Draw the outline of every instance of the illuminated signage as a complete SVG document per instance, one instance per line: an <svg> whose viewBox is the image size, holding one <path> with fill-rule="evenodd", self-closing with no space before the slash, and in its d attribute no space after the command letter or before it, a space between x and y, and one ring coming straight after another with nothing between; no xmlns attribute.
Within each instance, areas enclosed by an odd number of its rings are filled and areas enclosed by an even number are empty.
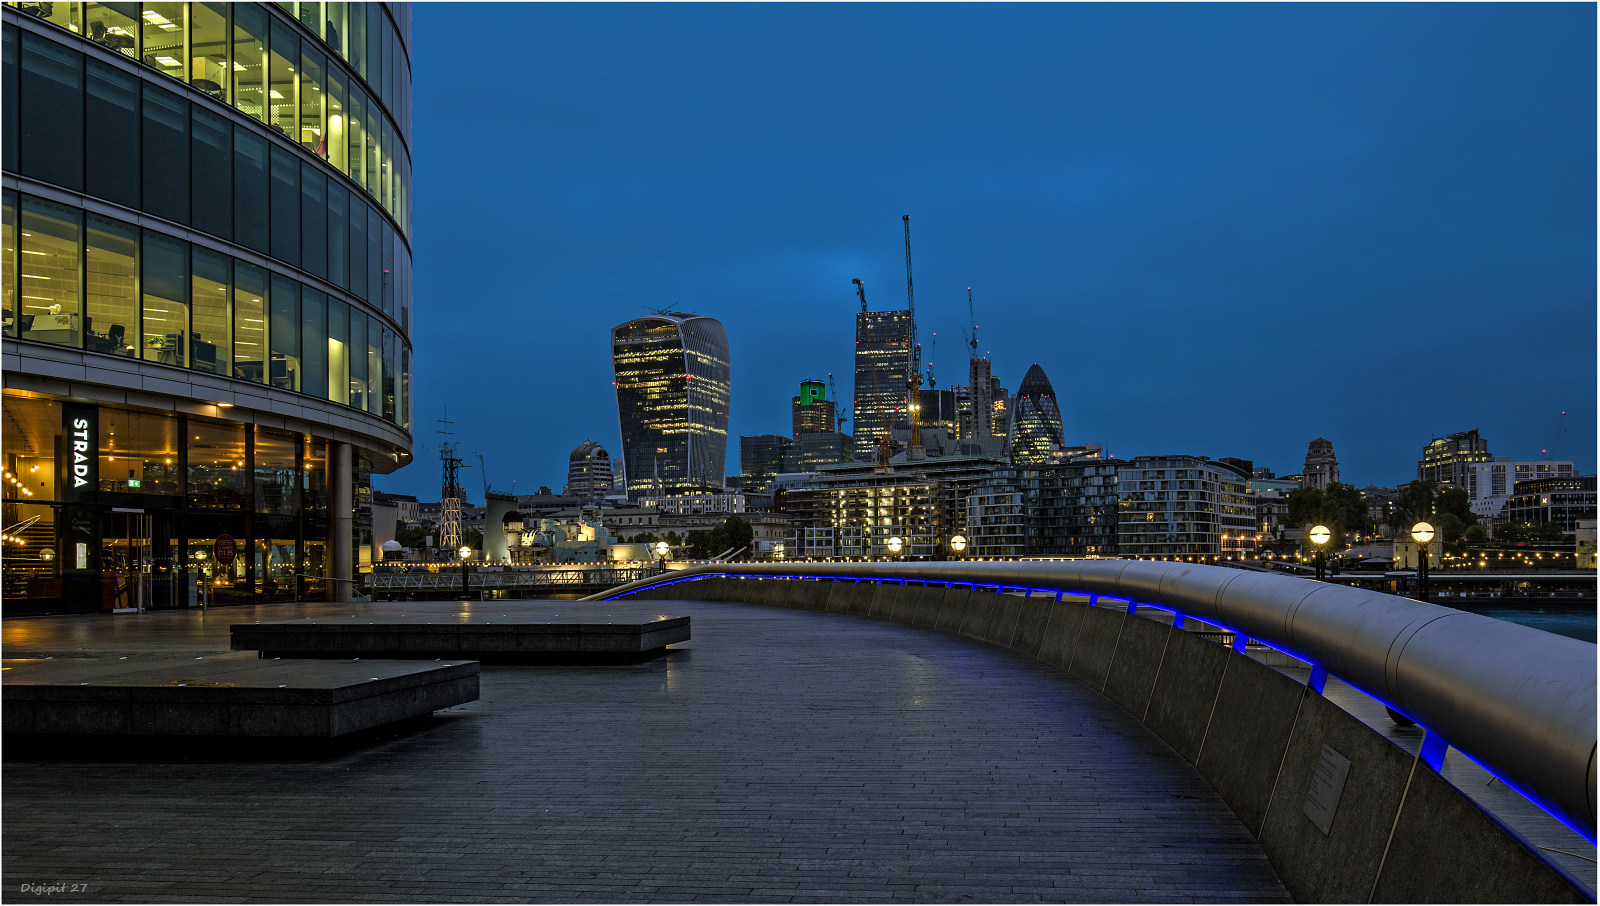
<svg viewBox="0 0 1600 906"><path fill-rule="evenodd" d="M801 383L799 398L800 405L810 405L826 400L826 386L825 382L808 380Z"/></svg>
<svg viewBox="0 0 1600 906"><path fill-rule="evenodd" d="M62 435L60 449L63 497L67 503L93 502L98 486L98 446L97 442L98 412L95 407L62 405Z"/></svg>

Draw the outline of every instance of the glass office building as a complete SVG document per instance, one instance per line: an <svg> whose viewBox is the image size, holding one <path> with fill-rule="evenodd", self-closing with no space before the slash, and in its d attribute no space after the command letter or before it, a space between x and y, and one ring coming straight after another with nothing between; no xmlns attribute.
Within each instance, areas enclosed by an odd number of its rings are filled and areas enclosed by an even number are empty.
<svg viewBox="0 0 1600 906"><path fill-rule="evenodd" d="M1050 461L1050 453L1064 448L1063 425L1055 394L1046 374L1038 364L1033 364L1025 375L1013 405L1009 426L1009 447L1013 462L1019 464L1042 464Z"/></svg>
<svg viewBox="0 0 1600 906"><path fill-rule="evenodd" d="M856 442L869 448L889 442L891 429L898 425L909 426L907 406L912 347L915 336L915 322L909 309L856 313L856 330L853 431Z"/></svg>
<svg viewBox="0 0 1600 906"><path fill-rule="evenodd" d="M622 447L622 471L629 496L716 493L723 488L731 385L731 372L727 334L721 321L685 313L663 313L636 319L613 328L611 338Z"/></svg>
<svg viewBox="0 0 1600 906"><path fill-rule="evenodd" d="M3 232L0 289L4 326L4 600L7 614L187 606L203 575L218 603L318 599L334 594L359 561L369 474L390 472L410 461L411 221L409 8L393 3L155 3L9 2L3 5ZM225 565L215 559L230 539L237 554Z"/></svg>

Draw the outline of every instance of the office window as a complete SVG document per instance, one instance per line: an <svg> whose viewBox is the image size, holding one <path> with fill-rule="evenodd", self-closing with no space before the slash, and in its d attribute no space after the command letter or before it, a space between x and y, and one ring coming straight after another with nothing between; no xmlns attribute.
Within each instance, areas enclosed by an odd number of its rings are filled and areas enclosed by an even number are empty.
<svg viewBox="0 0 1600 906"><path fill-rule="evenodd" d="M380 274L382 282L382 296L381 307L384 313L393 317L395 313L395 291L394 266L396 238L393 228L387 221L382 221L382 239L381 243L382 263Z"/></svg>
<svg viewBox="0 0 1600 906"><path fill-rule="evenodd" d="M232 258L197 246L193 248L191 357L193 370L224 376L232 375L232 331L230 298Z"/></svg>
<svg viewBox="0 0 1600 906"><path fill-rule="evenodd" d="M365 411L377 415L383 414L384 386L384 364L381 321L369 315L367 321L366 339L367 345L367 384L368 390L365 402Z"/></svg>
<svg viewBox="0 0 1600 906"><path fill-rule="evenodd" d="M323 36L322 27L321 2L298 2L298 18L305 27L319 38Z"/></svg>
<svg viewBox="0 0 1600 906"><path fill-rule="evenodd" d="M343 404L350 404L349 337L349 305L331 296L328 300L327 320L328 376L328 399Z"/></svg>
<svg viewBox="0 0 1600 906"><path fill-rule="evenodd" d="M228 103L227 88L232 80L229 62L230 34L229 3L196 2L191 4L190 85L223 103Z"/></svg>
<svg viewBox="0 0 1600 906"><path fill-rule="evenodd" d="M381 202L385 208L392 211L394 207L394 140L392 124L385 116L381 121L382 143L381 141L380 184L379 191Z"/></svg>
<svg viewBox="0 0 1600 906"><path fill-rule="evenodd" d="M271 192L271 256L298 267L301 260L300 235L300 210L299 163L293 152L274 145L270 146Z"/></svg>
<svg viewBox="0 0 1600 906"><path fill-rule="evenodd" d="M348 168L346 172L356 184L367 189L367 173L365 163L365 113L367 106L366 95L359 89L353 86L349 90L349 106L347 126L348 136Z"/></svg>
<svg viewBox="0 0 1600 906"><path fill-rule="evenodd" d="M409 346L401 343L401 359L400 400L397 407L398 421L402 427L409 431L411 422L410 360L411 352Z"/></svg>
<svg viewBox="0 0 1600 906"><path fill-rule="evenodd" d="M239 261L234 261L234 378L264 384L267 376L268 342L267 337L268 315L267 298L268 294L267 273L264 269Z"/></svg>
<svg viewBox="0 0 1600 906"><path fill-rule="evenodd" d="M368 301L375 307L381 307L385 283L383 271L383 251L382 247L383 233L382 217L375 209L367 207L367 229Z"/></svg>
<svg viewBox="0 0 1600 906"><path fill-rule="evenodd" d="M380 348L383 382L383 417L396 422L396 389L397 381L396 366L398 358L394 332L383 327Z"/></svg>
<svg viewBox="0 0 1600 906"><path fill-rule="evenodd" d="M133 208L139 208L141 175L140 164L140 78L94 59L88 59L86 74L86 114L85 118L86 192Z"/></svg>
<svg viewBox="0 0 1600 906"><path fill-rule="evenodd" d="M367 288L367 252L368 246L366 238L367 214L367 207L359 194L351 193L349 197L349 251L350 255L349 276L349 288L358 298L369 299Z"/></svg>
<svg viewBox="0 0 1600 906"><path fill-rule="evenodd" d="M0 222L0 276L0 310L3 314L4 336L16 337L17 325L17 215L17 194L7 190L0 194L3 198L3 217Z"/></svg>
<svg viewBox="0 0 1600 906"><path fill-rule="evenodd" d="M345 2L323 2L325 25L323 36L326 44L339 56L343 56L347 54L344 38L346 30L346 8L349 4Z"/></svg>
<svg viewBox="0 0 1600 906"><path fill-rule="evenodd" d="M333 167L345 173L349 172L348 135L346 127L346 78L339 66L329 66L327 77L328 88L326 102L327 131L324 142L326 150L325 156Z"/></svg>
<svg viewBox="0 0 1600 906"><path fill-rule="evenodd" d="M205 422L191 417L187 423L187 490L190 508L203 509L244 510L248 499L248 474L246 470L245 426Z"/></svg>
<svg viewBox="0 0 1600 906"><path fill-rule="evenodd" d="M314 275L326 279L328 275L328 208L326 196L328 189L326 176L314 163L302 160L300 177L301 193L301 267Z"/></svg>
<svg viewBox="0 0 1600 906"><path fill-rule="evenodd" d="M273 431L257 426L255 430L253 461L255 493L255 512L280 515L293 515L298 507L296 492L300 483L297 466L298 435Z"/></svg>
<svg viewBox="0 0 1600 906"><path fill-rule="evenodd" d="M242 125L234 125L233 200L233 238L235 242L264 254L270 251L269 205L270 187L268 141Z"/></svg>
<svg viewBox="0 0 1600 906"><path fill-rule="evenodd" d="M138 58L139 8L137 3L91 3L85 4L85 35L96 43L134 58Z"/></svg>
<svg viewBox="0 0 1600 906"><path fill-rule="evenodd" d="M143 301L141 359L187 368L189 363L186 339L189 331L189 243L151 231L143 231L141 285Z"/></svg>
<svg viewBox="0 0 1600 906"><path fill-rule="evenodd" d="M142 61L166 75L181 81L187 81L185 61L189 58L187 19L188 3L145 3L142 14L143 34Z"/></svg>
<svg viewBox="0 0 1600 906"><path fill-rule="evenodd" d="M383 67L383 33L384 17L381 10L377 4L367 4L366 46L367 68L363 75L369 85L381 98L383 89L382 79Z"/></svg>
<svg viewBox="0 0 1600 906"><path fill-rule="evenodd" d="M349 3L347 7L349 28L346 40L347 51L346 58L356 73L363 78L367 78L366 36L367 18L366 13L372 4L366 3Z"/></svg>
<svg viewBox="0 0 1600 906"><path fill-rule="evenodd" d="M235 108L266 123L268 117L265 101L267 97L266 76L267 15L258 7L252 4L233 4L233 13L231 74L233 79L233 101Z"/></svg>
<svg viewBox="0 0 1600 906"><path fill-rule="evenodd" d="M300 61L300 120L296 136L302 147L325 160L328 156L327 139L324 122L326 102L327 63L324 56L312 50L313 45L307 42L302 45Z"/></svg>
<svg viewBox="0 0 1600 906"><path fill-rule="evenodd" d="M365 176L364 189L375 198L379 197L381 190L381 172L379 159L381 152L381 127L378 123L382 118L377 102L366 104L363 133L365 144L363 165Z"/></svg>
<svg viewBox="0 0 1600 906"><path fill-rule="evenodd" d="M268 80L268 123L275 131L293 140L296 134L298 117L298 103L295 72L299 56L299 39L291 29L276 18L272 18L270 24L270 46Z"/></svg>
<svg viewBox="0 0 1600 906"><path fill-rule="evenodd" d="M270 303L270 334L271 362L269 384L279 389L300 391L300 343L299 282L273 273Z"/></svg>
<svg viewBox="0 0 1600 906"><path fill-rule="evenodd" d="M53 41L24 31L21 37L19 119L19 163L21 172L25 175L75 190L82 189L83 167L83 55Z"/></svg>
<svg viewBox="0 0 1600 906"><path fill-rule="evenodd" d="M139 335L138 264L138 229L132 225L91 214L87 216L85 348L91 351L128 357L136 356Z"/></svg>
<svg viewBox="0 0 1600 906"><path fill-rule="evenodd" d="M352 307L349 318L349 385L348 404L354 408L363 410L367 408L368 371L367 340L367 315Z"/></svg>
<svg viewBox="0 0 1600 906"><path fill-rule="evenodd" d="M6 171L18 172L19 94L20 68L19 29L9 23L4 23L0 28L0 164Z"/></svg>
<svg viewBox="0 0 1600 906"><path fill-rule="evenodd" d="M349 289L349 243L348 220L349 194L337 180L328 180L328 210L327 229L328 279L336 285Z"/></svg>
<svg viewBox="0 0 1600 906"><path fill-rule="evenodd" d="M328 350L326 339L328 334L326 294L304 285L301 291L301 364L302 374L301 387L305 393L326 399L328 383Z"/></svg>
<svg viewBox="0 0 1600 906"><path fill-rule="evenodd" d="M142 132L142 191L143 211L187 226L190 221L189 127L190 123L189 102L175 93L146 82L143 87Z"/></svg>
<svg viewBox="0 0 1600 906"><path fill-rule="evenodd" d="M82 214L80 210L23 194L21 198L20 259L17 270L20 276L19 336L24 339L76 347L80 346L81 320L79 289L79 263Z"/></svg>
<svg viewBox="0 0 1600 906"><path fill-rule="evenodd" d="M191 150L192 219L194 228L231 240L233 231L233 170L232 125L226 118L210 112L199 105L192 105Z"/></svg>

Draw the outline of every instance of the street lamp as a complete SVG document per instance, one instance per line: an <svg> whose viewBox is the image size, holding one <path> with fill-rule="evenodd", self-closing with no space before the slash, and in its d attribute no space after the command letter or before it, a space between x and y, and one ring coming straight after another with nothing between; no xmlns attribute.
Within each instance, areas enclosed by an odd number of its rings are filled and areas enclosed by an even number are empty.
<svg viewBox="0 0 1600 906"><path fill-rule="evenodd" d="M653 550L660 560L660 568L665 573L665 561L671 549L667 541L659 541L654 545Z"/></svg>
<svg viewBox="0 0 1600 906"><path fill-rule="evenodd" d="M470 593L468 566L468 560L471 556L472 550L469 546L462 546L458 552L460 556L462 573L463 587L463 594L464 600Z"/></svg>
<svg viewBox="0 0 1600 906"><path fill-rule="evenodd" d="M1418 600L1427 601L1429 593L1428 584L1428 574L1429 544L1435 536L1435 528L1427 522L1419 522L1412 527L1411 534L1413 539L1419 543L1418 562Z"/></svg>
<svg viewBox="0 0 1600 906"><path fill-rule="evenodd" d="M950 539L950 547L958 556L962 554L967 546L967 540L963 535L957 534Z"/></svg>
<svg viewBox="0 0 1600 906"><path fill-rule="evenodd" d="M1320 581L1325 579L1325 554L1324 545L1331 539L1331 532L1326 526L1319 524L1310 529L1309 539L1316 545L1315 555L1316 579Z"/></svg>
<svg viewBox="0 0 1600 906"><path fill-rule="evenodd" d="M886 544L890 552L897 557L900 553L904 545L903 540L898 536L892 536L887 540Z"/></svg>

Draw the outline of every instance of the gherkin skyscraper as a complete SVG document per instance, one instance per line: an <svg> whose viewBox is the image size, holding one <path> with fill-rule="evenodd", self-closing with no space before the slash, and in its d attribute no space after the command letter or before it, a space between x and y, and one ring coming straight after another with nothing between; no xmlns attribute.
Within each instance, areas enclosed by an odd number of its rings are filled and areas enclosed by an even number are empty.
<svg viewBox="0 0 1600 906"><path fill-rule="evenodd" d="M1046 374L1038 364L1033 364L1026 374L1014 401L1009 436L1009 446L1014 464L1040 464L1048 462L1051 450L1064 447L1064 431L1055 393Z"/></svg>

